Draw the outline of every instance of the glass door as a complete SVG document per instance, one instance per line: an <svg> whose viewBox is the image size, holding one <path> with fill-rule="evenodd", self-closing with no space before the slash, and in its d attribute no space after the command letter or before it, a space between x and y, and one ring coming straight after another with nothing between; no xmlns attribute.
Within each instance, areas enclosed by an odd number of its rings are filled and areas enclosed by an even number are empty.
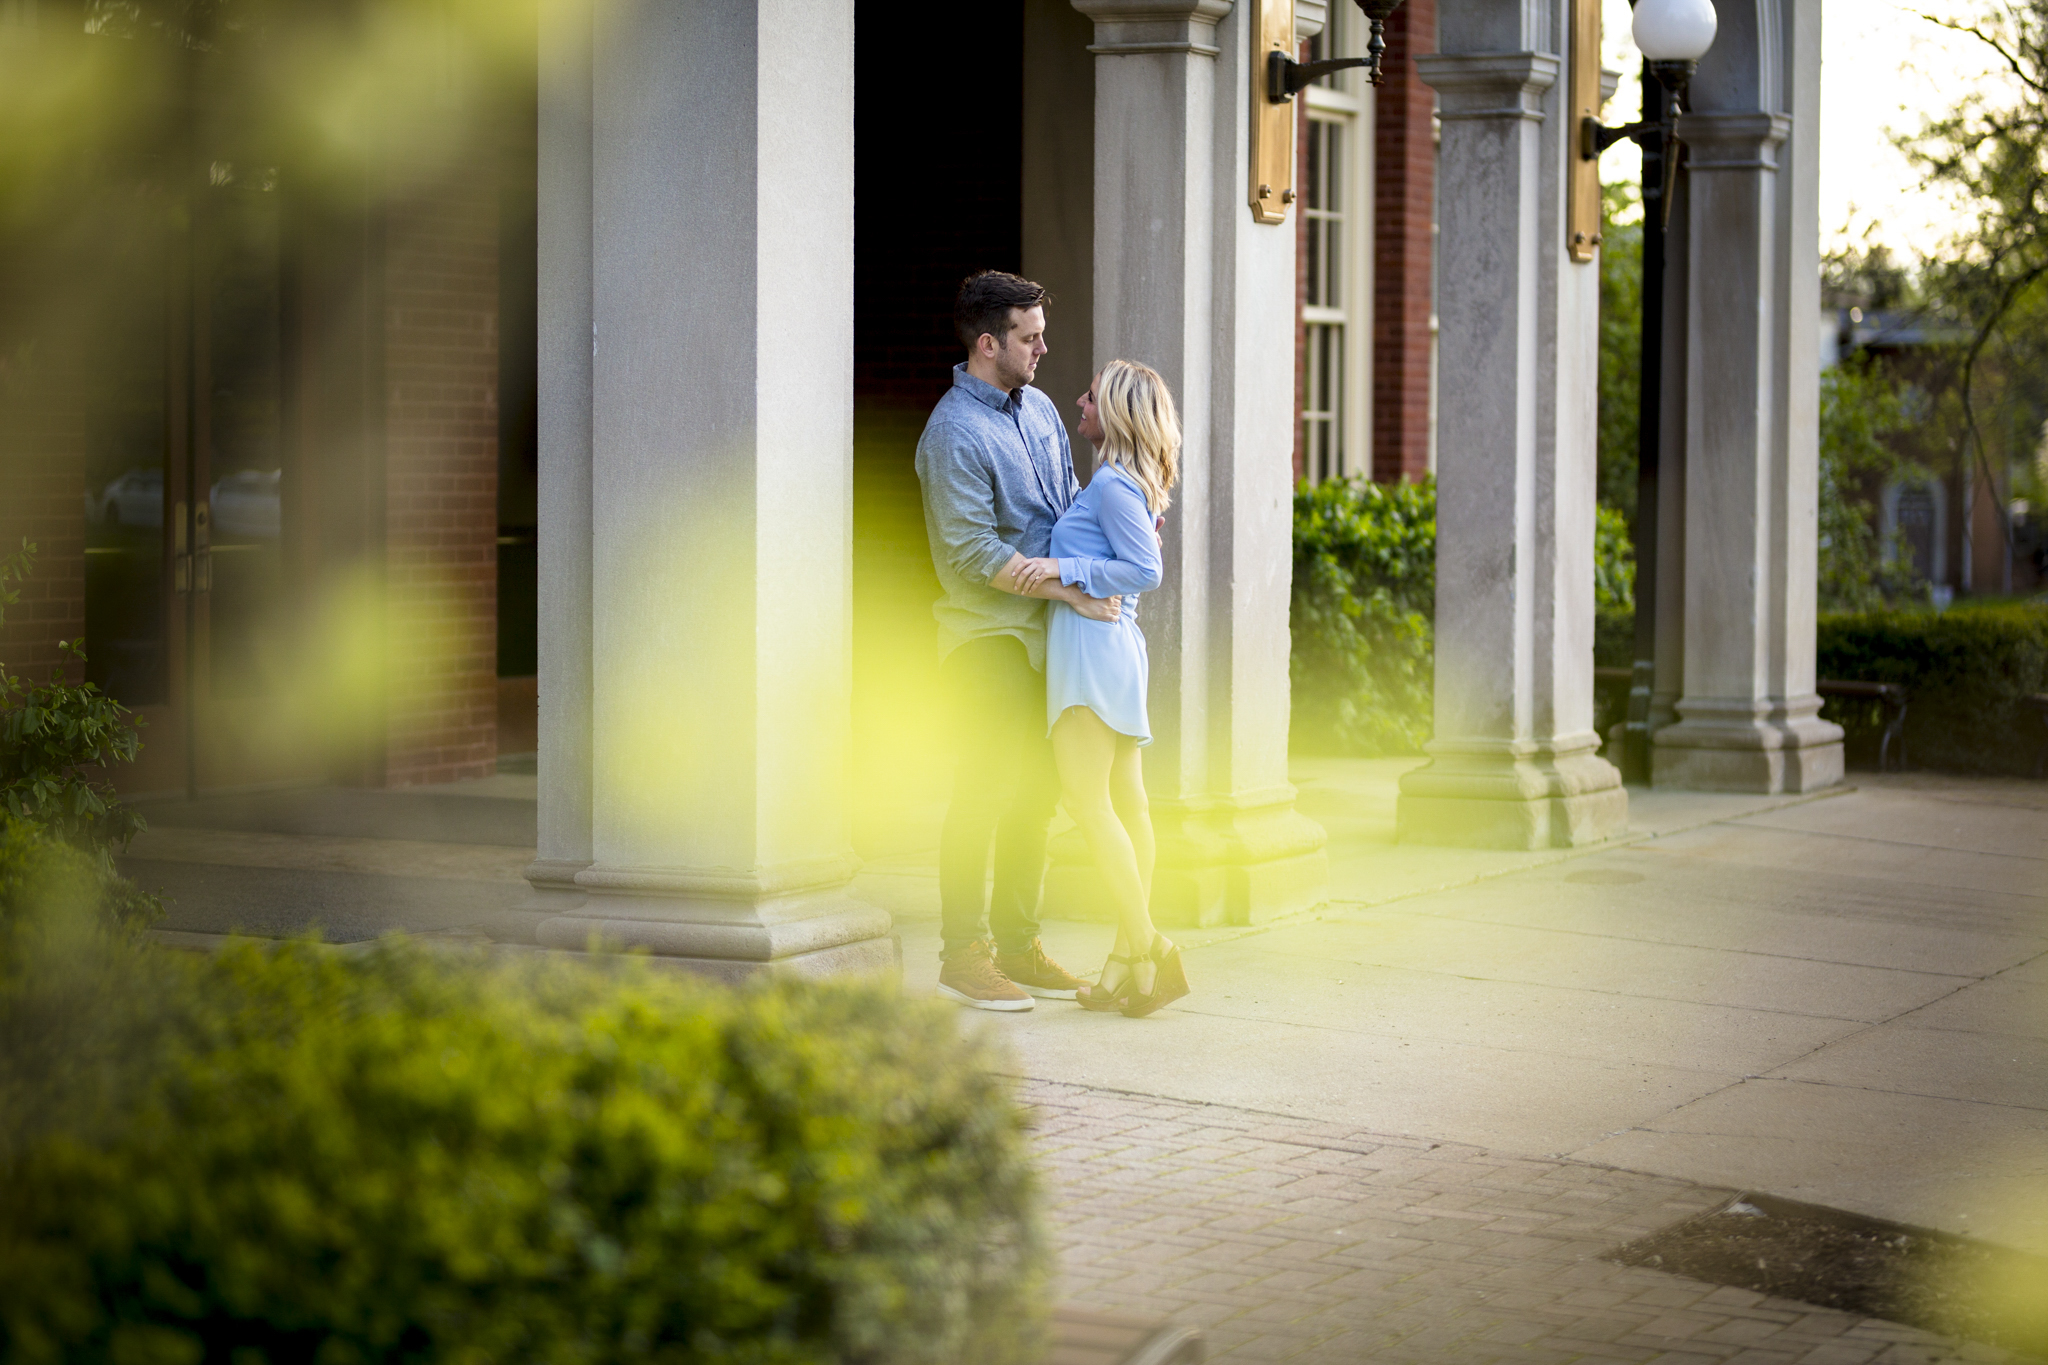
<svg viewBox="0 0 2048 1365"><path fill-rule="evenodd" d="M171 491L183 476L184 386L177 381L185 352L181 283L184 272L171 197L157 156L138 156L102 185L90 216L100 229L94 240L95 287L83 292L86 362L80 365L84 482L85 677L136 714L143 745L137 764L116 775L123 789L143 793L175 792L190 786L183 679L187 665L181 603L173 587L173 523L183 511Z"/></svg>
<svg viewBox="0 0 2048 1365"><path fill-rule="evenodd" d="M285 219L280 171L260 140L261 121L238 117L228 58L216 52L201 72L195 107L195 155L190 176L190 459L183 495L189 507L184 533L191 562L186 603L191 786L196 792L317 779L324 768L324 753L293 704L305 680L294 675L299 621L285 555L288 504L294 495L286 437Z"/></svg>
<svg viewBox="0 0 2048 1365"><path fill-rule="evenodd" d="M286 435L285 254L280 172L232 115L231 83L205 64L219 57L187 53L175 131L125 192L131 200L111 250L88 409L93 416L87 463L86 611L90 677L143 720L144 755L121 785L135 792L202 792L315 780L324 775L326 754L293 703L305 680L294 675L295 592L284 554L292 492Z"/></svg>

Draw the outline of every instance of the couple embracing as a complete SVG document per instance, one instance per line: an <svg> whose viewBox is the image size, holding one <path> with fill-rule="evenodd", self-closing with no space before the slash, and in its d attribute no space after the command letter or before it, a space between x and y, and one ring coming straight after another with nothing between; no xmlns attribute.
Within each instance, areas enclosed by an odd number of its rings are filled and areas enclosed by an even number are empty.
<svg viewBox="0 0 2048 1365"><path fill-rule="evenodd" d="M957 759L940 852L943 958L938 994L966 1006L991 1010L1029 1010L1036 997L1077 1000L1086 1009L1144 1016L1189 991L1179 949L1155 930L1148 911L1155 849L1138 751L1151 740L1146 710L1147 651L1136 617L1137 596L1162 583L1159 531L1176 477L1181 434L1173 397L1156 371L1128 360L1111 360L1079 398L1079 433L1094 449L1093 476L1082 488L1056 404L1030 383L1046 349L1044 288L1014 275L989 270L966 279L955 302L955 328L967 352L920 438L916 459L933 559L943 591L937 604L943 679L952 707ZM1061 801L1082 832L1118 914L1116 940L1096 981L1075 977L1046 956L1037 934L1048 825Z"/></svg>

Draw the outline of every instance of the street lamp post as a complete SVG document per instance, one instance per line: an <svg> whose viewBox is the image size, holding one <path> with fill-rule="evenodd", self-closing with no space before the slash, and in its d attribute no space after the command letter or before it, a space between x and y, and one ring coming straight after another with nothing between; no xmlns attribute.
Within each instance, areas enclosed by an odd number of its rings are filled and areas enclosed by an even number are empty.
<svg viewBox="0 0 2048 1365"><path fill-rule="evenodd" d="M1662 392L1666 239L1679 155L1678 120L1690 78L1712 42L1718 22L1711 0L1633 0L1632 36L1645 57L1642 91L1643 111L1658 113L1633 124L1611 129L1588 117L1581 126L1581 156L1592 160L1613 143L1632 138L1641 146L1644 214L1639 389L1637 506L1634 524L1635 602L1633 664L1621 762L1625 781L1648 784L1652 776L1652 703L1655 687L1659 482L1662 447Z"/></svg>

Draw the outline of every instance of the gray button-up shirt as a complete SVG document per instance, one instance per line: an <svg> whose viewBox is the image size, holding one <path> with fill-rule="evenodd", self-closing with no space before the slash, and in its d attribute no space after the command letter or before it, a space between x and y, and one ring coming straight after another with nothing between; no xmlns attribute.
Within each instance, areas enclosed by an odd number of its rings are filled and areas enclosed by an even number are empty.
<svg viewBox="0 0 2048 1365"><path fill-rule="evenodd" d="M1003 592L989 585L989 579L1017 553L1034 559L1048 555L1052 526L1078 492L1067 433L1049 396L1030 386L1009 394L969 374L964 364L954 366L953 385L936 406L917 446L916 460L932 557L943 591L935 606L941 659L969 639L1005 633L1023 641L1033 668L1044 669L1046 601Z"/></svg>

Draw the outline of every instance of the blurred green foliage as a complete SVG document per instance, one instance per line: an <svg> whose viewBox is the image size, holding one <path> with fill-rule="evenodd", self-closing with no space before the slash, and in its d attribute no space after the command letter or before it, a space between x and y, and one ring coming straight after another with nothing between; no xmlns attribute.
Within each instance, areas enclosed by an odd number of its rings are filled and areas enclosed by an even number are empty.
<svg viewBox="0 0 2048 1365"><path fill-rule="evenodd" d="M1914 766L1962 772L2028 775L2040 746L2041 719L2020 709L2020 698L2048 690L2048 603L1962 603L1942 613L1927 609L1895 609L1821 616L1817 634L1817 662L1820 677L1899 683L1907 688L1906 754ZM1831 699L1823 715L1845 726L1852 752L1875 753L1875 731L1882 726L1878 708Z"/></svg>
<svg viewBox="0 0 2048 1365"><path fill-rule="evenodd" d="M1018 1362L1035 1357L1045 1264L1022 1122L988 1043L962 1037L952 1010L906 1002L884 984L781 983L733 991L628 960L482 959L388 940L361 954L306 943L234 946L211 958L152 949L75 952L0 989L0 1357L12 1362L551 1362Z"/></svg>
<svg viewBox="0 0 2048 1365"><path fill-rule="evenodd" d="M1938 364L1916 380L1932 400L1913 422L1920 461L1957 480L1980 479L2005 497L2037 504L2042 486L2041 432L2048 409L2048 185L2048 0L1978 0L1929 21L1979 40L1989 73L1896 142L1921 172L1929 192L1949 193L1969 219L1910 278L1910 292L1947 320L1962 324L1963 341L1939 348ZM2003 576L1980 560L1975 576L1980 591ZM2009 521L2007 553L2042 553L2039 545L2014 544Z"/></svg>
<svg viewBox="0 0 2048 1365"><path fill-rule="evenodd" d="M1913 469L1889 440L1907 425L1898 384L1866 356L1852 356L1822 373L1820 393L1819 454L1818 599L1822 610L1861 611L1876 609L1906 592L1912 571L1910 555L1900 556L1887 566L1877 525L1875 498L1885 480Z"/></svg>
<svg viewBox="0 0 2048 1365"><path fill-rule="evenodd" d="M1602 503L1595 508L1595 605L1597 611L1632 611L1634 602L1635 563L1633 543L1627 519L1618 508Z"/></svg>
<svg viewBox="0 0 2048 1365"><path fill-rule="evenodd" d="M1432 733L1436 543L1436 487L1433 477L1415 483L1382 484L1363 479L1300 484L1295 494L1291 615L1292 743L1302 751L1374 755L1418 753ZM1626 612L1633 600L1633 558L1626 522L1618 510L1602 505L1596 519L1595 598L1602 613Z"/></svg>
<svg viewBox="0 0 2048 1365"><path fill-rule="evenodd" d="M37 823L0 814L0 977L6 976L7 964L20 960L22 939L44 940L54 934L69 940L81 937L130 941L162 916L162 903L113 871L108 862L55 837Z"/></svg>
<svg viewBox="0 0 2048 1365"><path fill-rule="evenodd" d="M1290 667L1293 744L1311 751L1376 754L1418 752L1431 733L1435 560L1435 486L1432 478L1416 483L1382 484L1360 479L1300 484L1295 495Z"/></svg>
<svg viewBox="0 0 2048 1365"><path fill-rule="evenodd" d="M1637 490L1642 304L1642 227L1639 189L1624 182L1602 185L1603 225L1599 257L1600 337L1598 384L1598 495L1601 503L1620 510L1626 523L1633 524Z"/></svg>
<svg viewBox="0 0 2048 1365"><path fill-rule="evenodd" d="M102 881L117 881L112 855L146 827L146 820L117 800L106 770L116 764L134 761L141 744L128 710L91 683L70 684L62 668L46 683L37 686L9 672L0 660L0 814L41 827L90 856ZM26 540L19 551L0 560L0 624L19 597L18 583L31 573L36 547ZM80 641L59 641L60 651L82 665L86 656Z"/></svg>

